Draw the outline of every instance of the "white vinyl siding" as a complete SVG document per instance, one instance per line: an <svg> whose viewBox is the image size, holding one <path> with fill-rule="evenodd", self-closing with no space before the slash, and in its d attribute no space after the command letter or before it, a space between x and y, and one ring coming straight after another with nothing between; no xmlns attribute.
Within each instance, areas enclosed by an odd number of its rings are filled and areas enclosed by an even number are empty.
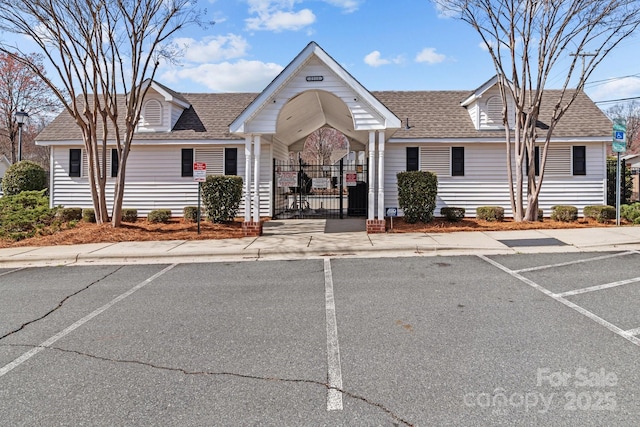
<svg viewBox="0 0 640 427"><path fill-rule="evenodd" d="M206 171L207 175L224 175L224 147L204 147L195 149L195 162L205 162L207 169Z"/></svg>
<svg viewBox="0 0 640 427"><path fill-rule="evenodd" d="M184 206L197 206L197 184L192 177L181 177L181 150L185 146L137 146L130 153L128 157L123 208L138 208L139 215L144 217L153 209L167 208L172 210L172 215L176 217L182 216ZM69 147L52 147L51 157L52 171L52 193L50 199L50 206L59 206L88 208L93 206L87 177L69 177ZM261 158L261 167L260 198L261 202L260 215L266 218L270 213L271 189L271 161L269 144L262 144L263 152ZM238 175L244 178L245 170L244 146L238 145L228 145L228 147L238 147ZM105 187L109 210L112 206L115 179L108 179ZM244 212L244 197L237 215L242 216Z"/></svg>
<svg viewBox="0 0 640 427"><path fill-rule="evenodd" d="M420 170L432 172L439 176L450 176L451 150L449 146L436 146L432 147L420 147Z"/></svg>
<svg viewBox="0 0 640 427"><path fill-rule="evenodd" d="M503 206L507 217L512 216L507 179L504 143L452 143L451 146L459 146L465 148L465 177L451 177L447 174L438 174L438 185L437 204L434 214L440 217L440 208L448 206L465 208L467 217L475 217L475 210L478 206L489 205ZM546 216L550 215L552 205L567 204L578 207L580 216L585 205L606 204L606 185L605 154L601 143L581 144L586 146L586 161L587 175L581 176L545 174L539 202ZM397 173L406 170L406 147L415 144L389 143L385 152L385 207L399 207L397 195ZM571 145L560 145L553 155L564 159L571 165L571 158L564 158L567 146L571 154ZM442 149L450 150L449 144L443 144ZM421 163L421 171L425 169ZM421 150L429 148L422 146Z"/></svg>
<svg viewBox="0 0 640 427"><path fill-rule="evenodd" d="M545 176L572 176L572 146L550 146L548 150L545 168L544 169ZM542 146L539 153L542 157Z"/></svg>
<svg viewBox="0 0 640 427"><path fill-rule="evenodd" d="M88 156L86 150L82 148L81 178L88 178L90 169L88 160ZM107 149L106 162L106 176L111 178L111 149ZM99 150L98 161L101 166L102 164L102 150Z"/></svg>

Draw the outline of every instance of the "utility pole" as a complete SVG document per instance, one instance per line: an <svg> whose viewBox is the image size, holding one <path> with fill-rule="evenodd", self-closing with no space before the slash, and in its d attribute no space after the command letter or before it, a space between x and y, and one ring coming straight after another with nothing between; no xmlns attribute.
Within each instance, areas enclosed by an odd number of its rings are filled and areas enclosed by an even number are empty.
<svg viewBox="0 0 640 427"><path fill-rule="evenodd" d="M570 54L570 56L581 57L582 57L582 75L584 75L585 69L585 57L593 57L597 56L597 53L593 53L585 52L583 53L578 52Z"/></svg>

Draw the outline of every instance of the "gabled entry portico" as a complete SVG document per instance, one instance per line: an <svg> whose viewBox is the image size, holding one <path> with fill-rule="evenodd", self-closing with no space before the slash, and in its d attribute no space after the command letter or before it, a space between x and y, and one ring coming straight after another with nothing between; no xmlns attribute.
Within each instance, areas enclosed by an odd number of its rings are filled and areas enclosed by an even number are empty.
<svg viewBox="0 0 640 427"><path fill-rule="evenodd" d="M357 147L368 154L368 195L367 232L385 232L384 205L384 159L385 143L401 126L400 120L323 50L312 41L283 71L230 125L231 134L242 136L245 141L245 173L244 177L245 205L244 229L246 235L258 235L262 233L260 217L260 182L271 177L261 176L260 168L263 144L270 144L270 154L277 160L286 160L291 147L302 142L314 131L324 126L329 126L341 132L349 139L352 148Z"/></svg>

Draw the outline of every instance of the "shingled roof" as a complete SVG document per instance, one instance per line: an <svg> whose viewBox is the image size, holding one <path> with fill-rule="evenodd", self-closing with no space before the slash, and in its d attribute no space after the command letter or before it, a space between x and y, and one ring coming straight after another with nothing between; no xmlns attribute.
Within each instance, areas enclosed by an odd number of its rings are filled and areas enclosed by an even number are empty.
<svg viewBox="0 0 640 427"><path fill-rule="evenodd" d="M383 91L371 93L401 120L409 119L410 129L402 128L393 135L393 139L456 139L479 138L504 138L504 131L494 130L476 130L466 109L459 104L469 96L469 91ZM255 93L180 93L180 97L192 106L181 115L172 132L139 132L134 140L240 140L238 136L229 133L229 126L259 94ZM611 133L611 122L593 102L583 93L579 93L576 100L554 130L554 138L608 137ZM38 135L37 140L41 142L68 141L81 140L81 131L70 116L64 111ZM546 90L540 120L544 126L551 116L551 107L561 92L557 90ZM540 136L544 134L541 129Z"/></svg>

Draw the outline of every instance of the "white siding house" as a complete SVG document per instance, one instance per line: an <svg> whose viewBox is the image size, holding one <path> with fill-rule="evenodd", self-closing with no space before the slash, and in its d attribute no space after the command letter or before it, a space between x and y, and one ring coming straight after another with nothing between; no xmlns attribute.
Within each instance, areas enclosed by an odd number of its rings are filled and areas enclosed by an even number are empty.
<svg viewBox="0 0 640 427"><path fill-rule="evenodd" d="M471 217L479 205L498 205L504 207L506 215L511 215L506 168L505 133L501 117L502 102L495 77L473 91L370 92L316 44L311 42L262 93L239 93L180 94L156 82L145 82L152 86L145 100L127 166L124 208L136 208L142 217L153 209L170 208L174 216L181 216L183 208L197 203L197 184L190 173L191 162L207 162L207 174L235 174L244 178L245 194L240 209L246 224L260 223L260 218L272 216L274 211L273 161L287 161L290 151L300 148L309 134L324 126L334 127L346 136L353 151L359 151L368 162L368 201L367 214L369 231L374 232L384 226L385 207L398 207L396 174L412 169L436 172L438 176L437 216L443 206L463 206ZM554 204L570 204L579 207L606 203L606 145L611 137L611 122L584 93L578 93L575 102L554 130L547 161L540 205L547 215ZM51 146L51 205L91 207L86 158L80 132L66 113L61 113L38 137L37 144ZM550 112L542 110L538 127L542 142ZM107 174L114 174L113 162L118 160L107 153ZM114 178L107 176L108 200L112 198ZM551 90L548 96L557 96L559 92Z"/></svg>

